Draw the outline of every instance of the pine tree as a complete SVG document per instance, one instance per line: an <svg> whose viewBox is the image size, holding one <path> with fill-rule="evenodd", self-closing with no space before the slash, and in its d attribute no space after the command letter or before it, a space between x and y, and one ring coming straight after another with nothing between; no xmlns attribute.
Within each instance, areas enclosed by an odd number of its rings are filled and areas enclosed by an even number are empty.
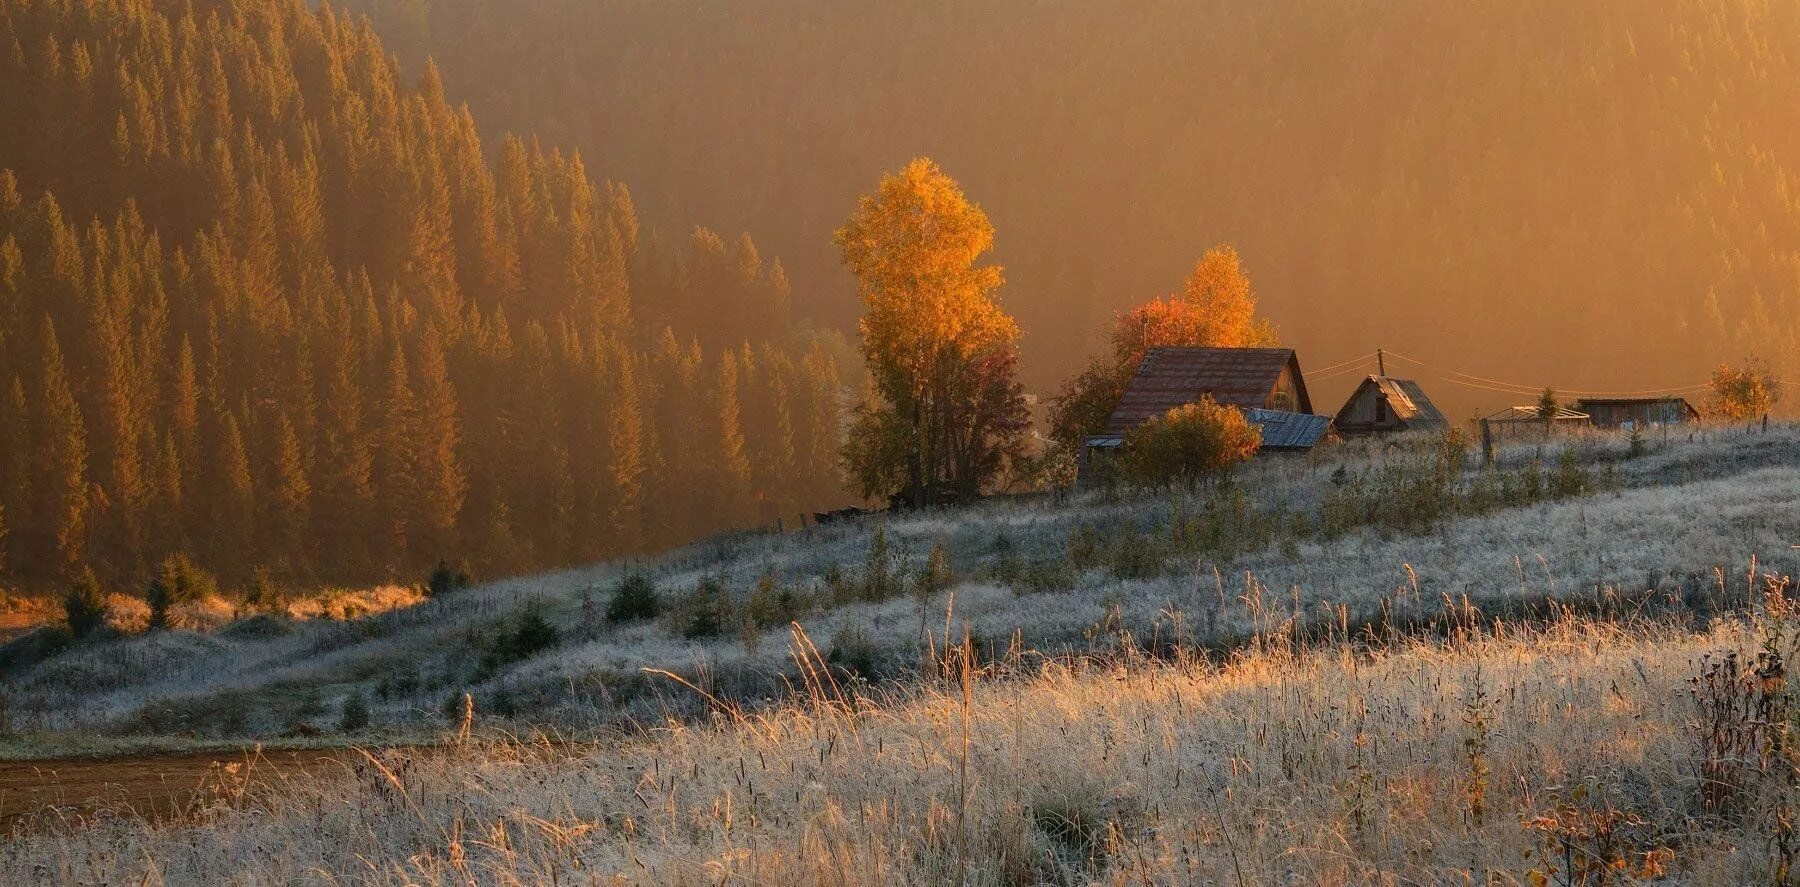
<svg viewBox="0 0 1800 887"><path fill-rule="evenodd" d="M644 544L640 510L642 503L644 471L643 421L633 356L618 349L613 354L613 381L607 418L607 440L609 490L607 518L608 529L616 551L635 552Z"/></svg>
<svg viewBox="0 0 1800 887"><path fill-rule="evenodd" d="M738 386L738 362L730 351L720 356L716 382L712 398L716 416L713 426L715 483L713 489L722 526L734 526L746 520L749 512L750 470L741 423Z"/></svg>
<svg viewBox="0 0 1800 887"><path fill-rule="evenodd" d="M145 547L143 519L150 493L145 471L142 445L145 429L136 394L142 383L132 378L132 367L140 363L129 354L121 327L115 320L102 323L101 339L105 443L96 462L111 466L106 475L106 486L113 508L111 524L116 525L114 542L127 558L134 561L142 556Z"/></svg>
<svg viewBox="0 0 1800 887"><path fill-rule="evenodd" d="M271 529L272 549L287 558L290 564L307 563L307 535L310 529L311 486L298 435L293 424L283 413L279 418L271 472L272 494L265 499L270 503L266 523Z"/></svg>
<svg viewBox="0 0 1800 887"><path fill-rule="evenodd" d="M347 318L337 326L339 339L329 344L330 356L326 371L324 406L321 422L316 493L318 507L314 509L315 536L327 550L339 552L350 568L358 569L369 562L368 531L374 518L373 454L364 420L364 407L359 368Z"/></svg>
<svg viewBox="0 0 1800 887"><path fill-rule="evenodd" d="M467 481L459 453L461 437L459 429L456 392L450 379L438 333L428 325L423 337L418 365L417 459L416 476L419 487L418 512L414 522L423 535L418 541L426 547L422 553L439 552L441 556L450 552L456 544L455 533L467 491Z"/></svg>
<svg viewBox="0 0 1800 887"><path fill-rule="evenodd" d="M17 520L30 515L32 489L29 482L32 471L33 454L32 449L31 418L22 381L15 375L0 395L0 506ZM30 573L32 565L15 555L8 566L16 573ZM14 545L19 546L32 540L15 538Z"/></svg>
<svg viewBox="0 0 1800 887"><path fill-rule="evenodd" d="M256 507L254 481L248 449L237 416L228 414L223 419L222 440L214 489L217 505L212 515L213 554L220 568L235 574L247 569L254 559L253 544L258 537L255 527Z"/></svg>
<svg viewBox="0 0 1800 887"><path fill-rule="evenodd" d="M197 370L193 349L190 340L184 335L179 346L169 408L170 422L183 459L190 464L198 461L200 442L199 434L200 400Z"/></svg>
<svg viewBox="0 0 1800 887"><path fill-rule="evenodd" d="M63 600L66 625L71 635L77 639L86 638L105 626L107 611L105 599L98 580L93 570L84 567L74 571L75 578L68 588Z"/></svg>
<svg viewBox="0 0 1800 887"><path fill-rule="evenodd" d="M839 458L843 426L841 381L836 364L822 348L815 343L808 351L803 361L806 419L801 425L799 465L798 471L805 480L809 500L817 505L838 501L845 491Z"/></svg>
<svg viewBox="0 0 1800 887"><path fill-rule="evenodd" d="M380 542L385 548L384 556L390 559L404 559L411 553L412 525L418 502L418 408L403 349L396 342L387 365L385 387L377 414L372 476L376 494L376 510L379 517Z"/></svg>
<svg viewBox="0 0 1800 887"><path fill-rule="evenodd" d="M153 499L155 507L151 525L160 529L154 541L164 550L185 548L189 516L187 511L188 485L185 463L173 432L164 435L155 473L156 490Z"/></svg>
<svg viewBox="0 0 1800 887"><path fill-rule="evenodd" d="M89 498L87 471L88 452L86 426L75 398L53 322L45 318L42 337L43 366L40 407L36 426L39 432L35 470L41 483L38 518L54 543L57 556L55 567L64 575L74 576L86 553Z"/></svg>
<svg viewBox="0 0 1800 887"><path fill-rule="evenodd" d="M435 150L428 150L415 171L410 236L401 273L401 288L411 304L428 312L433 321L440 324L454 324L462 313L462 296L457 280L457 265L451 228L451 195L440 160Z"/></svg>

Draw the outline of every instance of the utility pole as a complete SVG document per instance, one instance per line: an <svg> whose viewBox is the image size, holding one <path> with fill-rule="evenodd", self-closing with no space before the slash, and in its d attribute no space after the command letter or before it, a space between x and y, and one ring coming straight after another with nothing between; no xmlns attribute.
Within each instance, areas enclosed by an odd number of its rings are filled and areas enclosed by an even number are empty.
<svg viewBox="0 0 1800 887"><path fill-rule="evenodd" d="M1385 365L1385 353L1384 349L1378 349L1378 373L1381 378L1386 378Z"/></svg>

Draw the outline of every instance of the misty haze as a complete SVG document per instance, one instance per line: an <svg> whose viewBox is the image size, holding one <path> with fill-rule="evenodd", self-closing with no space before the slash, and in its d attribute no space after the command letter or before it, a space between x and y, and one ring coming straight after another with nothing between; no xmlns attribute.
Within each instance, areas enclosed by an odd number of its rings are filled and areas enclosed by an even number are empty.
<svg viewBox="0 0 1800 887"><path fill-rule="evenodd" d="M1787 388L1800 354L1800 1L1723 0L844 3L822 0L0 0L0 884L1187 884L1800 885L1800 590L1800 434Z"/></svg>

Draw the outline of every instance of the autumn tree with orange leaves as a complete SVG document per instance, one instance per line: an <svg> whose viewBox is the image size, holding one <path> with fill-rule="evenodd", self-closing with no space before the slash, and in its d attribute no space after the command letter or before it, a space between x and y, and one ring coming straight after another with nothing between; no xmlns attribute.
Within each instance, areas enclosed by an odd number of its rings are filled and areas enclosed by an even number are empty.
<svg viewBox="0 0 1800 887"><path fill-rule="evenodd" d="M916 506L976 496L1022 452L1030 418L1016 378L1018 328L993 297L1004 281L1000 267L979 262L993 244L994 230L987 217L932 160L918 159L882 180L876 193L862 198L850 219L835 235L845 264L855 276L866 311L859 328L872 388L859 409L844 450L846 465L865 497L899 493Z"/></svg>
<svg viewBox="0 0 1800 887"><path fill-rule="evenodd" d="M1069 448L1078 447L1084 438L1101 432L1148 348L1155 347L1273 347L1279 342L1272 325L1256 316L1256 299L1235 248L1223 246L1208 251L1195 267L1180 293L1157 298L1118 317L1111 333L1109 350L1098 356L1079 376L1067 383L1052 404L1052 438Z"/></svg>

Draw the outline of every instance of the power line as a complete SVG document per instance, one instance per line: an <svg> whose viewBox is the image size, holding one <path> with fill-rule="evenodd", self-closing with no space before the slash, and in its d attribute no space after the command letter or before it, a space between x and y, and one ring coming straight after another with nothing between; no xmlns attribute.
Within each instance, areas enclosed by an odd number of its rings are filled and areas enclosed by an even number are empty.
<svg viewBox="0 0 1800 887"><path fill-rule="evenodd" d="M1639 392L1600 392L1551 389L1560 394L1570 394L1598 399L1643 396L1670 396L1702 390L1708 386L1704 384L1678 389L1661 389ZM1533 396L1544 390L1540 388L1512 387L1499 387L1449 376L1445 376L1443 381L1467 387L1518 396Z"/></svg>
<svg viewBox="0 0 1800 887"><path fill-rule="evenodd" d="M1374 352L1343 362L1320 368L1315 369L1309 372L1303 372L1303 375L1308 377L1323 376L1331 373L1335 370L1365 364L1376 356Z"/></svg>
<svg viewBox="0 0 1800 887"><path fill-rule="evenodd" d="M1610 391L1569 389L1509 382L1451 370L1451 374L1471 381L1467 382L1456 379L1445 380L1471 387L1516 394L1537 394L1549 387L1557 393L1599 398L1608 397L1644 397L1660 395L1674 395L1699 391L1709 387L1709 383L1700 383L1681 386L1673 386L1636 391ZM1426 362L1385 348L1386 356L1395 357L1422 367L1430 367Z"/></svg>
<svg viewBox="0 0 1800 887"><path fill-rule="evenodd" d="M1524 396L1532 392L1518 391L1506 388L1501 388L1467 381L1447 376L1442 381L1467 387L1512 395Z"/></svg>
<svg viewBox="0 0 1800 887"><path fill-rule="evenodd" d="M1482 377L1458 371L1451 371L1453 375L1478 382L1519 389L1518 393L1525 394L1541 392L1547 387L1558 393L1597 397L1623 397L1686 393L1707 388L1709 383L1702 383L1634 391L1607 391L1572 389L1561 389L1554 386L1539 386L1514 383Z"/></svg>
<svg viewBox="0 0 1800 887"><path fill-rule="evenodd" d="M1319 382L1328 381L1350 375L1360 375L1366 370L1366 366L1359 366L1353 365L1334 372L1324 373L1315 373L1303 374L1308 382Z"/></svg>
<svg viewBox="0 0 1800 887"><path fill-rule="evenodd" d="M1390 349L1383 349L1388 357L1396 357L1408 362L1421 366L1427 366L1425 362L1394 351Z"/></svg>

